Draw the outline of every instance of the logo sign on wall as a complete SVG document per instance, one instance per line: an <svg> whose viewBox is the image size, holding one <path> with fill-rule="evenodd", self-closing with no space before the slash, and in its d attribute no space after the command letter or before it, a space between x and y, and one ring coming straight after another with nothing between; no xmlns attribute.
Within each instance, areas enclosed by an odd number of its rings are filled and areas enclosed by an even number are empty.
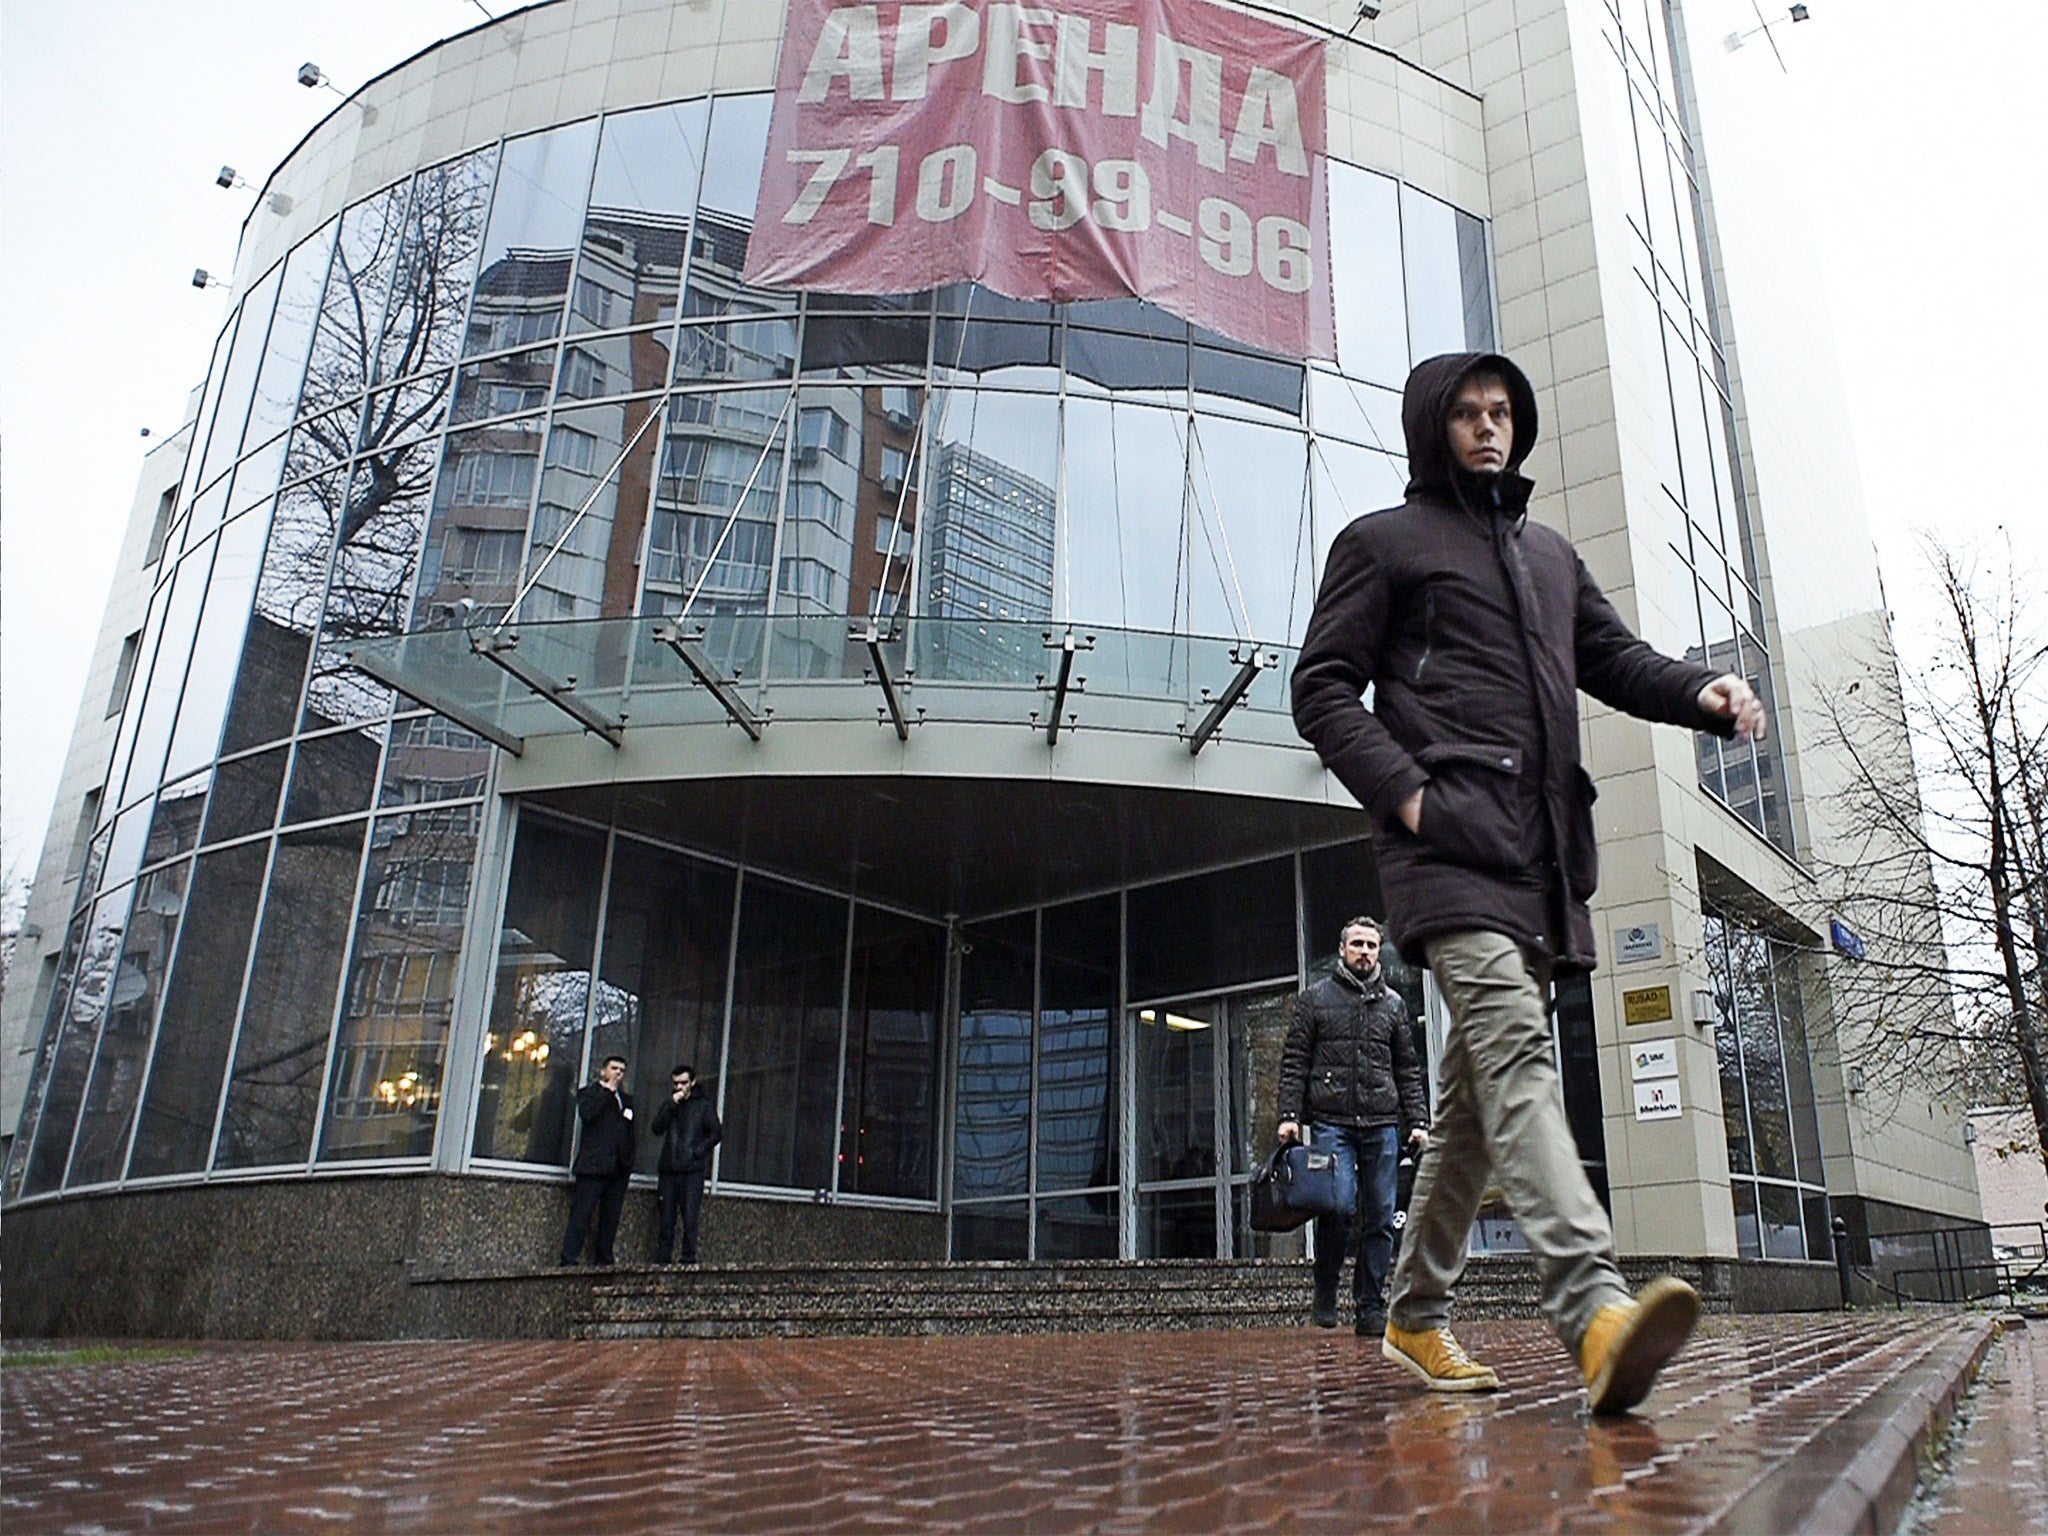
<svg viewBox="0 0 2048 1536"><path fill-rule="evenodd" d="M1044 5L971 0L926 4L791 0L762 187L744 279L768 287L889 295L971 280L1013 299L1063 301L1135 296L1247 344L1295 357L1335 357L1326 211L1324 44L1320 38L1199 0L1052 0Z"/></svg>

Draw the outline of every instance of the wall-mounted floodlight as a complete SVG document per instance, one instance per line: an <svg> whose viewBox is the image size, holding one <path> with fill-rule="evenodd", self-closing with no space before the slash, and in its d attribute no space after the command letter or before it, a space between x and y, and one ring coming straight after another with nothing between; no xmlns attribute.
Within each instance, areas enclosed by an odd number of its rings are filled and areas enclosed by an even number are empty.
<svg viewBox="0 0 2048 1536"><path fill-rule="evenodd" d="M1724 38L1724 46L1729 53L1737 52L1756 36L1764 36L1771 44L1773 53L1777 54L1776 39L1771 29L1787 20L1794 24L1811 20L1810 5L1803 3L1790 5L1786 18L1765 21L1760 7L1756 9L1759 24L1753 28L1731 32ZM1781 54L1777 56L1782 70L1785 64Z"/></svg>
<svg viewBox="0 0 2048 1536"><path fill-rule="evenodd" d="M225 281L210 274L205 268L195 268L191 280L192 286L198 289L229 286Z"/></svg>
<svg viewBox="0 0 2048 1536"><path fill-rule="evenodd" d="M299 67L296 78L302 86L310 89L325 85L334 89L323 72L317 64L307 61Z"/></svg>
<svg viewBox="0 0 2048 1536"><path fill-rule="evenodd" d="M1381 13L1382 6L1370 0L1359 0L1354 21L1345 34L1348 37L1357 30L1358 26L1365 22L1377 20Z"/></svg>
<svg viewBox="0 0 2048 1536"><path fill-rule="evenodd" d="M219 168L214 184L223 189L231 189L246 186L246 182L232 166L224 165Z"/></svg>

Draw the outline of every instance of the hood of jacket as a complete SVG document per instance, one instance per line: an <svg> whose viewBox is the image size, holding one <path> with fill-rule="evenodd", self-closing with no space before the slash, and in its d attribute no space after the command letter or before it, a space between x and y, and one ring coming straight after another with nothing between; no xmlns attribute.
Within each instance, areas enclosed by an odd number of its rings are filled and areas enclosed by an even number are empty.
<svg viewBox="0 0 2048 1536"><path fill-rule="evenodd" d="M1506 383L1513 414L1513 439L1500 480L1514 483L1516 506L1525 505L1530 484L1517 473L1538 440L1539 419L1535 394L1525 374L1514 362L1498 353L1448 353L1424 360L1412 370L1404 390L1402 417L1410 471L1409 494L1427 493L1455 502L1465 502L1458 481L1479 479L1459 469L1451 449L1448 432L1448 413L1465 381L1476 373L1495 373Z"/></svg>

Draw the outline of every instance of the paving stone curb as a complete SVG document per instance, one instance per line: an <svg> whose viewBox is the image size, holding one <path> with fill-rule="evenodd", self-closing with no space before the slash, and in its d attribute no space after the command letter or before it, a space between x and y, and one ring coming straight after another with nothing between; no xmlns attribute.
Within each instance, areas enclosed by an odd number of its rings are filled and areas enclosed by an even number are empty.
<svg viewBox="0 0 2048 1536"><path fill-rule="evenodd" d="M1803 1503L1795 1528L1804 1536L1892 1536L1915 1490L1928 1450L1950 1420L2008 1321L2002 1315L1959 1324L1957 1335L1939 1342L1913 1369L1821 1430L1805 1449L1777 1465L1707 1528L1712 1531L1733 1533L1787 1529L1786 1516ZM1810 1452L1821 1451L1820 1462L1837 1461L1840 1467L1815 1492L1801 1488L1814 1477L1805 1467ZM1842 1448L1834 1458L1824 1454L1830 1445Z"/></svg>

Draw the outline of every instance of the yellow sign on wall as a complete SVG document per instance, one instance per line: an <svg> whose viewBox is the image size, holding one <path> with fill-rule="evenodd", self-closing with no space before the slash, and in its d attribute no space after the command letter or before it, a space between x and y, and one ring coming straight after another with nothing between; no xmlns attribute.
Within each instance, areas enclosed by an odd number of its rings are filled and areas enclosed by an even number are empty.
<svg viewBox="0 0 2048 1536"><path fill-rule="evenodd" d="M1673 1017L1672 988L1668 985L1623 991L1624 1021L1626 1025L1638 1025L1670 1021Z"/></svg>

